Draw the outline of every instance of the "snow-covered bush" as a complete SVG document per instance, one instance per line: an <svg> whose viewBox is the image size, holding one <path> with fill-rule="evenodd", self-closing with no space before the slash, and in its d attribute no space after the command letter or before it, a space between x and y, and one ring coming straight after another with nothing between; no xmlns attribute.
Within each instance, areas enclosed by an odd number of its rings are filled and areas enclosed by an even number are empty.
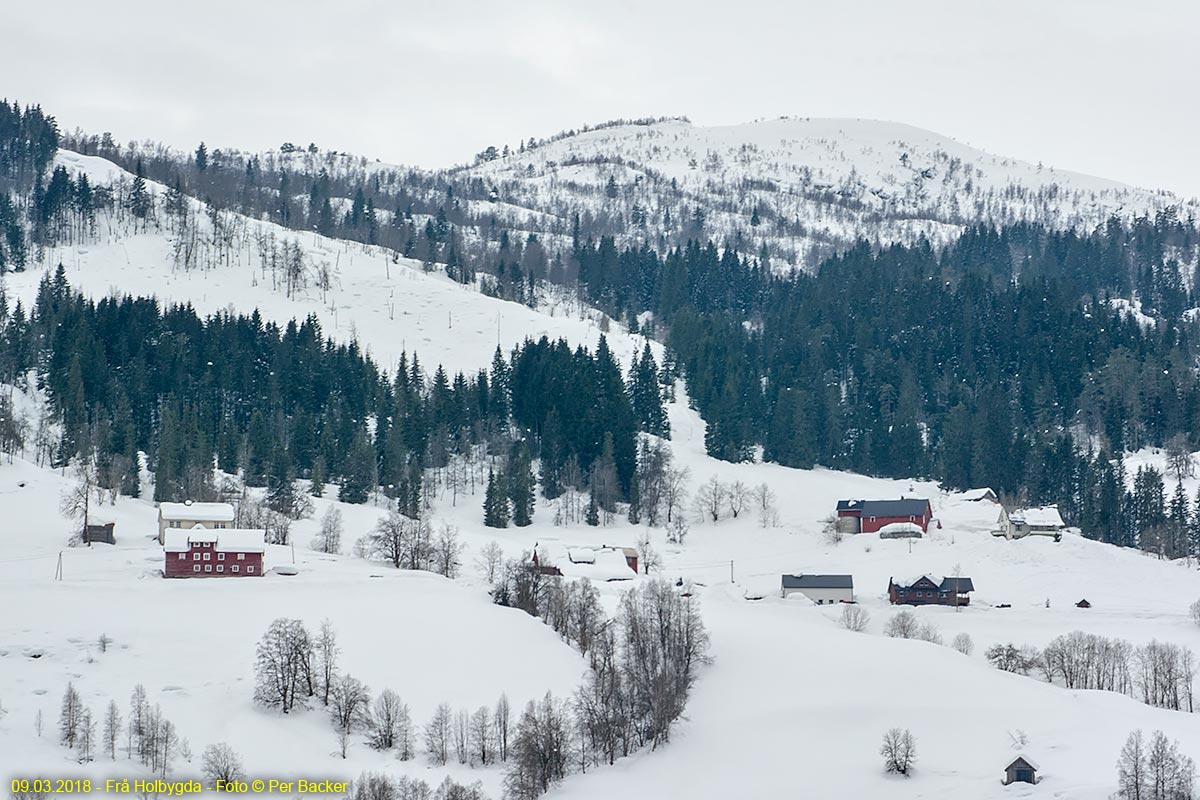
<svg viewBox="0 0 1200 800"><path fill-rule="evenodd" d="M955 650L963 654L968 656L972 655L974 647L973 641L970 635L963 631L955 636L950 646Z"/></svg>
<svg viewBox="0 0 1200 800"><path fill-rule="evenodd" d="M856 632L860 632L864 631L869 621L870 615L864 608L855 604L848 604L843 607L839 622L845 629Z"/></svg>
<svg viewBox="0 0 1200 800"><path fill-rule="evenodd" d="M902 610L889 619L884 630L886 636L894 638L910 639L917 638L920 631L920 624L915 614L910 610Z"/></svg>

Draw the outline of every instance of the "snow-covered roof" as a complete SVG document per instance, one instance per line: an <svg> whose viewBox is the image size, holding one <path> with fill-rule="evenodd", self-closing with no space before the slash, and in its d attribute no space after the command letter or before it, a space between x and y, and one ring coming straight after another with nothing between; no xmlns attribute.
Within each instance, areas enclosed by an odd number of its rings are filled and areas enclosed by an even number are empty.
<svg viewBox="0 0 1200 800"><path fill-rule="evenodd" d="M265 531L261 529L228 529L217 531L218 535L215 550L223 552L253 552L264 553L266 549L265 538Z"/></svg>
<svg viewBox="0 0 1200 800"><path fill-rule="evenodd" d="M782 587L800 589L853 589L853 575L841 574L805 574L795 575L783 574L782 579Z"/></svg>
<svg viewBox="0 0 1200 800"><path fill-rule="evenodd" d="M995 500L996 496L993 490L985 487L972 489L960 492L958 496L965 501L977 501L986 499Z"/></svg>
<svg viewBox="0 0 1200 800"><path fill-rule="evenodd" d="M1045 506L1014 511L1009 514L1010 521L1014 524L1024 524L1031 527L1048 528L1063 528L1065 524L1056 506Z"/></svg>
<svg viewBox="0 0 1200 800"><path fill-rule="evenodd" d="M113 515L104 511L89 509L87 515L87 525L106 525L111 523L115 523L115 519Z"/></svg>
<svg viewBox="0 0 1200 800"><path fill-rule="evenodd" d="M879 528L879 533L893 533L910 532L921 533L922 529L920 525L910 522L896 522L884 525Z"/></svg>
<svg viewBox="0 0 1200 800"><path fill-rule="evenodd" d="M265 552L265 532L261 529L207 529L198 527L190 530L178 529L168 529L164 536L164 551L176 553L189 551L193 543L215 543L215 550L219 552Z"/></svg>
<svg viewBox="0 0 1200 800"><path fill-rule="evenodd" d="M595 551L590 548L569 548L567 552L570 562L578 564L583 563L590 564L594 563L596 558Z"/></svg>
<svg viewBox="0 0 1200 800"><path fill-rule="evenodd" d="M634 578L635 574L627 560L626 548L604 546L592 548L574 547L568 548L561 544L554 543L548 544L543 543L537 546L536 551L539 564L546 567L557 567L564 577L581 578L586 577L594 581L628 580ZM589 552L591 556L591 560L583 560Z"/></svg>
<svg viewBox="0 0 1200 800"><path fill-rule="evenodd" d="M159 506L160 515L163 520L187 520L221 522L231 522L234 518L234 510L232 505L227 503L205 502L162 502Z"/></svg>
<svg viewBox="0 0 1200 800"><path fill-rule="evenodd" d="M1024 761L1028 766L1036 771L1040 771L1040 767L1031 759L1027 756L1023 754L1019 754L1010 761L1006 768L1011 768L1018 761Z"/></svg>

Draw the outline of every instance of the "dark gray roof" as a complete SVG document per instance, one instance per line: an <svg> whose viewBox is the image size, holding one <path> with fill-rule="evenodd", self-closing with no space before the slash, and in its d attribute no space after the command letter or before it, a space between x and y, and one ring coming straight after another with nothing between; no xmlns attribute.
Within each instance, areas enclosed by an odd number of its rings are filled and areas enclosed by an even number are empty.
<svg viewBox="0 0 1200 800"><path fill-rule="evenodd" d="M838 588L853 589L853 575L814 575L810 574L792 575L784 574L782 578L782 588L807 589L815 589L819 588L828 589Z"/></svg>
<svg viewBox="0 0 1200 800"><path fill-rule="evenodd" d="M928 499L908 498L897 500L864 500L861 504L861 516L892 517L923 516L929 509Z"/></svg>
<svg viewBox="0 0 1200 800"><path fill-rule="evenodd" d="M957 586L957 593L965 593L974 591L972 579L968 577L945 577L939 587L941 591L950 592L955 591Z"/></svg>

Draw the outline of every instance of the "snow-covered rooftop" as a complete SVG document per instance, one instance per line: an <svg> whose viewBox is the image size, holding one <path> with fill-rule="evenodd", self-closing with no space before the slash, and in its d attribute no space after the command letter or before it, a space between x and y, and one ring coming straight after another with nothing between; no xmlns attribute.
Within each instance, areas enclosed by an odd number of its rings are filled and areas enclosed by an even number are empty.
<svg viewBox="0 0 1200 800"><path fill-rule="evenodd" d="M169 552L187 552L193 543L215 543L215 550L221 552L266 552L265 533L262 529L223 529L219 530L197 527L190 530L178 529L168 529L164 536L164 551Z"/></svg>
<svg viewBox="0 0 1200 800"><path fill-rule="evenodd" d="M169 520L187 520L221 522L231 522L234 518L234 510L232 505L227 503L205 502L162 502L159 506L159 511L162 519Z"/></svg>
<svg viewBox="0 0 1200 800"><path fill-rule="evenodd" d="M1046 506L1017 510L1009 514L1010 521L1015 524L1024 524L1030 527L1047 528L1063 528L1065 524L1056 506Z"/></svg>

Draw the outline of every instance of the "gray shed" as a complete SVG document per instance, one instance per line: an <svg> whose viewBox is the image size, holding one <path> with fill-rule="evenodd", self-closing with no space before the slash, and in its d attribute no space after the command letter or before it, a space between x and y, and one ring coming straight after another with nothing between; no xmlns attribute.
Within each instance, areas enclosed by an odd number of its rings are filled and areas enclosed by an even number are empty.
<svg viewBox="0 0 1200 800"><path fill-rule="evenodd" d="M1038 768L1029 758L1023 755L1018 755L1005 769L1004 785L1009 785L1013 783L1023 783L1036 784L1038 780L1037 774Z"/></svg>

